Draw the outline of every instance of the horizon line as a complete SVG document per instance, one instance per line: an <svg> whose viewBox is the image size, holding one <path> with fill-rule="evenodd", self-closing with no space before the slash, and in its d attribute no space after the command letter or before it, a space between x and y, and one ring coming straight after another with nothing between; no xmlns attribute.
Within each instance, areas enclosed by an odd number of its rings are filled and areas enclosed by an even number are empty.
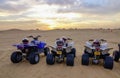
<svg viewBox="0 0 120 78"><path fill-rule="evenodd" d="M67 28L57 29L46 30L38 29L24 29L12 28L13 29L0 30L1 31L32 31L30 30L35 31L37 30L42 31L47 31L60 30L86 30L90 29L91 30L98 29L101 30L99 29L103 30L101 29L106 30L120 30L120 28L71 28L65 29Z"/></svg>

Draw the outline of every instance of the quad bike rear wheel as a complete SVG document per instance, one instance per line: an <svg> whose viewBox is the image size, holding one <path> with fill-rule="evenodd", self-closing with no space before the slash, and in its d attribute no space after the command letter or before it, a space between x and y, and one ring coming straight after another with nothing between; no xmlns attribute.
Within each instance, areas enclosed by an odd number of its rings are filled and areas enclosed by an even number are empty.
<svg viewBox="0 0 120 78"><path fill-rule="evenodd" d="M114 62L112 57L108 56L106 56L104 60L104 68L111 69L113 69Z"/></svg>
<svg viewBox="0 0 120 78"><path fill-rule="evenodd" d="M84 65L89 65L89 55L86 53L85 52L82 56L82 59L81 64Z"/></svg>
<svg viewBox="0 0 120 78"><path fill-rule="evenodd" d="M66 58L66 65L69 66L74 66L74 54L68 54Z"/></svg>
<svg viewBox="0 0 120 78"><path fill-rule="evenodd" d="M53 65L55 62L55 56L54 58L53 54L47 54L46 61L47 64L49 65Z"/></svg>
<svg viewBox="0 0 120 78"><path fill-rule="evenodd" d="M32 64L36 64L40 61L40 57L39 54L34 53L30 53L28 57L28 59L31 65Z"/></svg>

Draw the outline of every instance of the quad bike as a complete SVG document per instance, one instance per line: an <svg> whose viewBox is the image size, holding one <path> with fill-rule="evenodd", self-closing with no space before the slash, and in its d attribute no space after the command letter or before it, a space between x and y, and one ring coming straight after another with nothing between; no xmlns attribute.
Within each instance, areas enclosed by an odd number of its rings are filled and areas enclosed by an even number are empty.
<svg viewBox="0 0 120 78"><path fill-rule="evenodd" d="M44 52L45 55L48 55L46 53L48 49L49 48L45 47L46 43L42 42L37 42L36 40L37 44L33 44L33 40L35 43L35 39L32 40L32 41L26 44L21 43L16 45L12 45L16 47L17 47L17 51L13 52L11 55L11 61L14 63L18 63L22 61L24 59L28 60L30 63L31 64L37 64L39 62L40 58L39 54L43 52ZM37 37L33 37L33 38L37 38L38 40L38 35Z"/></svg>
<svg viewBox="0 0 120 78"><path fill-rule="evenodd" d="M114 61L118 62L120 57L120 44L118 44L119 50L115 50L113 53L113 57Z"/></svg>
<svg viewBox="0 0 120 78"><path fill-rule="evenodd" d="M60 63L64 62L65 56L66 58L66 65L69 66L74 66L74 59L76 51L75 47L74 49L73 46L73 41L72 43L71 39L68 39L66 40L70 42L66 42L68 43L66 45L65 42L61 41L63 40L57 39L55 43L55 47L49 46L52 50L50 51L52 52L49 52L46 58L46 63L50 65L52 65L56 62L55 61L58 63Z"/></svg>
<svg viewBox="0 0 120 78"><path fill-rule="evenodd" d="M89 63L90 59L88 58L92 58L92 64L96 64L96 65L100 63L100 59L103 59L103 64L104 68L111 69L113 68L113 59L108 52L109 51L113 48L108 48L107 45L107 41L103 39L98 40L94 40L92 39L88 41L87 40L85 47L84 54L82 56L82 62L81 60L82 65L89 65Z"/></svg>

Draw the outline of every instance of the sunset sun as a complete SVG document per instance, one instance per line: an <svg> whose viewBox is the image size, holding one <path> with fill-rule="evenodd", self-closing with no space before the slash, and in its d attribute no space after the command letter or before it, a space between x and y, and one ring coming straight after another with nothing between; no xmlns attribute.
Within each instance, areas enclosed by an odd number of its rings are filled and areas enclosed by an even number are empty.
<svg viewBox="0 0 120 78"><path fill-rule="evenodd" d="M49 30L54 29L56 28L56 22L54 20L50 20L44 19L46 20L41 20L42 23L48 24L48 29L51 29Z"/></svg>

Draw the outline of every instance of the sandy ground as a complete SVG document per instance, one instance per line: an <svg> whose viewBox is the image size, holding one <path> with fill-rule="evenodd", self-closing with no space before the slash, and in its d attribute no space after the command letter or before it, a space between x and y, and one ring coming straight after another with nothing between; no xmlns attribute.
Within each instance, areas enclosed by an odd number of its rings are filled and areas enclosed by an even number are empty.
<svg viewBox="0 0 120 78"><path fill-rule="evenodd" d="M0 78L120 78L120 62L116 63L115 61L113 70L109 70L104 68L102 64L98 65L94 65L84 66L81 65L81 56L83 52L85 42L90 39L105 39L109 42L109 47L115 48L109 52L112 54L113 50L119 49L118 48L117 44L120 42L120 30L113 30L112 32L109 30L63 30L45 31L18 31L14 30L12 31L0 31ZM73 67L66 66L66 64L65 63L52 65L52 66L46 64L46 58L42 53L40 61L38 64L34 65L29 64L26 60L25 62L25 60L18 64L15 64L11 63L10 58L11 53L17 49L13 47L12 46L12 45L20 42L22 38L27 36L30 35L38 35L38 34L43 36L39 39L48 43L48 45L53 45L56 38L63 36L66 36L71 38L74 40L76 49L77 49L77 56L75 59L75 66Z"/></svg>

